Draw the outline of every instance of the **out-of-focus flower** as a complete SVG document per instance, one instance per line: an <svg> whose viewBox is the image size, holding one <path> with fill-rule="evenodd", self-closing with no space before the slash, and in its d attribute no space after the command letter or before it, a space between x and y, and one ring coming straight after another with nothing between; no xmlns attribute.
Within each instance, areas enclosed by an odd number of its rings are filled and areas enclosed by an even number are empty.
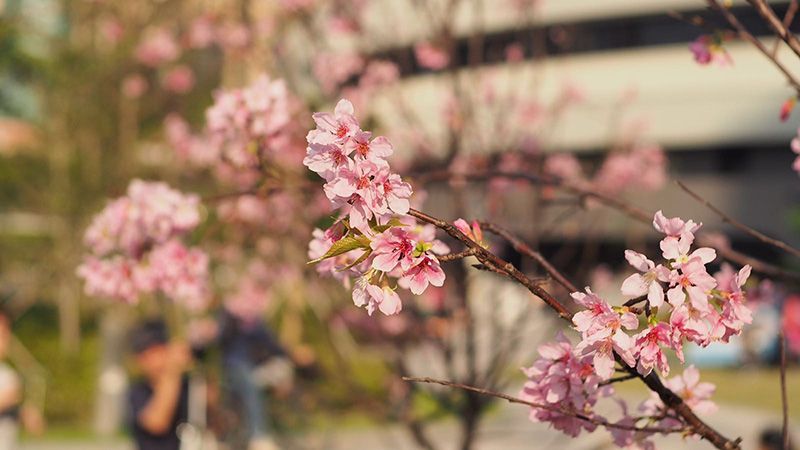
<svg viewBox="0 0 800 450"><path fill-rule="evenodd" d="M142 96L148 90L148 83L142 75L138 74L132 74L127 76L122 80L121 89L123 95L128 98L132 99L136 99Z"/></svg>
<svg viewBox="0 0 800 450"><path fill-rule="evenodd" d="M434 45L428 42L422 42L414 45L414 53L417 61L420 66L431 70L440 70L448 66L450 62L450 57L448 53L445 49Z"/></svg>
<svg viewBox="0 0 800 450"><path fill-rule="evenodd" d="M180 47L172 32L165 28L159 27L154 27L145 31L144 36L136 48L135 53L136 59L143 64L152 67L157 67L165 63L173 61L179 57L181 53Z"/></svg>
<svg viewBox="0 0 800 450"><path fill-rule="evenodd" d="M185 65L178 65L167 72L162 80L162 86L168 91L179 94L184 94L190 91L194 87L195 79L194 73L191 68Z"/></svg>

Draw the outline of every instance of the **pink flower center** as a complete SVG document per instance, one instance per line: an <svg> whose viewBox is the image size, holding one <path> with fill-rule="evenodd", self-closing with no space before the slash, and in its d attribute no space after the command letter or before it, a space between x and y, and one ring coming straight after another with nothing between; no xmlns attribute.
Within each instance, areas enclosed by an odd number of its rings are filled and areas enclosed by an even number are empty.
<svg viewBox="0 0 800 450"><path fill-rule="evenodd" d="M342 165L347 161L347 157L340 151L335 151L332 158L335 165L338 166Z"/></svg>
<svg viewBox="0 0 800 450"><path fill-rule="evenodd" d="M348 127L344 124L339 124L339 126L337 130L337 137L339 138L343 138L347 135L349 131Z"/></svg>
<svg viewBox="0 0 800 450"><path fill-rule="evenodd" d="M357 143L357 147L356 150L359 155L366 157L370 150L369 144L365 141L364 141Z"/></svg>
<svg viewBox="0 0 800 450"><path fill-rule="evenodd" d="M360 178L359 179L357 183L357 188L359 189L363 189L369 186L371 181L369 177L365 176L364 176Z"/></svg>

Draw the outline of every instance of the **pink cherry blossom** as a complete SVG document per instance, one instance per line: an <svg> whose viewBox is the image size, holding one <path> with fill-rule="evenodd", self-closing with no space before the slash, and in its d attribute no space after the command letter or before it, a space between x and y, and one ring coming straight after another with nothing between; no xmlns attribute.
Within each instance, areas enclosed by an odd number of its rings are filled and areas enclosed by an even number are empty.
<svg viewBox="0 0 800 450"><path fill-rule="evenodd" d="M127 76L122 80L121 91L124 96L131 99L136 99L142 96L148 90L148 82L141 74L132 74Z"/></svg>
<svg viewBox="0 0 800 450"><path fill-rule="evenodd" d="M360 131L359 123L354 116L354 109L352 103L347 100L343 99L337 103L333 114L319 112L313 114L313 118L318 128L308 133L307 139L310 144L329 144L338 143L340 144Z"/></svg>
<svg viewBox="0 0 800 450"><path fill-rule="evenodd" d="M356 282L356 287L353 292L353 300L355 305L359 307L365 306L370 317L376 310L380 310L384 315L393 315L399 313L402 309L402 303L397 293L387 287L382 288L368 282L365 277Z"/></svg>
<svg viewBox="0 0 800 450"><path fill-rule="evenodd" d="M691 220L685 221L678 217L669 218L665 217L661 210L660 210L655 213L653 225L656 230L668 236L676 237L680 238L684 234L688 233L693 235L702 225L702 223L696 223Z"/></svg>
<svg viewBox="0 0 800 450"><path fill-rule="evenodd" d="M424 68L432 70L440 70L448 66L451 58L445 49L435 46L427 42L422 42L414 45L414 54L419 65Z"/></svg>
<svg viewBox="0 0 800 450"><path fill-rule="evenodd" d="M147 30L135 51L136 59L143 64L152 67L157 67L165 63L176 60L180 56L181 50L172 32L165 28L154 27Z"/></svg>
<svg viewBox="0 0 800 450"><path fill-rule="evenodd" d="M163 87L168 91L178 94L184 94L190 91L194 87L195 81L194 73L191 68L185 65L178 65L167 72L162 80Z"/></svg>
<svg viewBox="0 0 800 450"><path fill-rule="evenodd" d="M185 247L180 241L172 240L164 244L156 246L149 254L149 264L156 275L159 289L168 297L191 311L202 311L207 306L210 299L208 280L209 275L208 270L209 260L207 255L199 249Z"/></svg>
<svg viewBox="0 0 800 450"><path fill-rule="evenodd" d="M344 151L347 155L354 154L357 162L359 160L367 160L373 163L381 165L388 165L388 163L384 160L394 152L391 144L388 139L382 136L377 137L371 140L371 133L367 132L359 131L352 136L344 145Z"/></svg>
<svg viewBox="0 0 800 450"><path fill-rule="evenodd" d="M680 267L680 273L676 270L672 271L670 275L670 285L672 286L667 292L667 296L669 301L673 306L677 306L683 303L688 295L690 301L693 307L699 310L704 311L709 310L708 299L709 292L716 287L716 281L712 276L707 273L705 266L699 257L694 257Z"/></svg>
<svg viewBox="0 0 800 450"><path fill-rule="evenodd" d="M694 235L690 232L683 232L680 237L670 236L665 237L660 243L660 247L664 258L672 261L672 267L679 267L687 262L691 259L697 258L705 265L716 259L716 253L714 249L706 247L699 248L690 253L688 253L694 240Z"/></svg>
<svg viewBox="0 0 800 450"><path fill-rule="evenodd" d="M723 46L723 40L729 39L725 36L700 35L694 42L690 43L689 48L693 55L696 62L702 65L707 65L714 62L721 66L727 66L733 63L732 59Z"/></svg>
<svg viewBox="0 0 800 450"><path fill-rule="evenodd" d="M573 411L578 411L585 415L594 416L592 409L601 395L605 392L597 387L601 379L596 375L589 356L579 356L574 350L571 344L560 332L555 342L541 345L538 350L541 357L529 368L522 370L528 378L520 395L522 399L539 404L551 405L555 410L531 407L529 418L534 422L548 422L556 429L574 437L580 434L582 430L593 431L597 428L594 423L574 417ZM557 412L562 407L565 413Z"/></svg>
<svg viewBox="0 0 800 450"><path fill-rule="evenodd" d="M793 138L790 144L790 146L793 152L798 155L793 162L792 169L800 174L800 127L798 130L798 137Z"/></svg>
<svg viewBox="0 0 800 450"><path fill-rule="evenodd" d="M547 157L544 164L544 172L550 175L556 176L566 181L577 181L583 179L583 172L580 163L576 157L569 153L557 153Z"/></svg>
<svg viewBox="0 0 800 450"><path fill-rule="evenodd" d="M463 219L460 218L453 222L453 223L462 233L472 240L487 249L487 244L483 242L483 234L480 225L476 220L472 222L471 226Z"/></svg>
<svg viewBox="0 0 800 450"><path fill-rule="evenodd" d="M670 369L666 355L664 352L664 347L669 348L672 346L672 330L668 324L662 322L650 326L635 336L634 355L638 360L637 369L641 375L647 375L655 368L659 369L664 375L668 374Z"/></svg>
<svg viewBox="0 0 800 450"><path fill-rule="evenodd" d="M625 257L629 264L641 272L643 274L634 274L625 279L621 287L621 291L624 296L637 297L647 294L648 301L652 307L660 307L664 301L664 292L659 280L666 281L670 271L661 265L656 266L654 262L649 259L644 255L630 250L625 250Z"/></svg>
<svg viewBox="0 0 800 450"><path fill-rule="evenodd" d="M416 244L409 232L402 227L392 227L375 237L370 244L373 251L374 258L372 261L372 267L383 272L390 272L395 269L398 265L404 270L408 270L414 261L413 254Z"/></svg>
<svg viewBox="0 0 800 450"><path fill-rule="evenodd" d="M439 264L438 260L435 256L425 254L418 258L415 258L412 267L408 269L398 281L403 287L407 286L414 294L419 295L425 291L429 284L434 286L441 287L445 279L445 275Z"/></svg>

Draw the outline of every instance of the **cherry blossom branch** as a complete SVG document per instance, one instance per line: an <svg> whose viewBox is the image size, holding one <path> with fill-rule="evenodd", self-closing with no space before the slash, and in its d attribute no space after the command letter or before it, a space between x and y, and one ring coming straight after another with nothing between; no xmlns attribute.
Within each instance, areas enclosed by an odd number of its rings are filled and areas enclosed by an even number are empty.
<svg viewBox="0 0 800 450"><path fill-rule="evenodd" d="M610 422L604 419L591 417L581 413L553 406L529 401L498 392L486 389L445 380L426 377L402 377L403 380L414 383L423 383L438 384L444 386L456 388L473 392L483 395L499 398L512 403L526 405L531 407L549 411L579 419L602 427L632 431L667 434L674 433L681 433L691 431L686 427L671 428L655 427L639 427L632 425L619 424Z"/></svg>
<svg viewBox="0 0 800 450"><path fill-rule="evenodd" d="M770 50L766 48L762 42L752 35L736 17L732 12L723 6L716 0L706 0L711 8L719 13L736 31L740 38L754 45L763 55L769 59L778 70L782 72L788 82L794 89L800 93L800 84L795 77L777 58ZM754 7L758 8L752 0L748 0ZM782 25L779 18L777 19L779 24Z"/></svg>
<svg viewBox="0 0 800 450"><path fill-rule="evenodd" d="M677 185L689 195L719 216L725 222L762 242L782 250L795 256L800 257L800 251L782 241L768 236L734 219L684 184L683 182L676 180Z"/></svg>
<svg viewBox="0 0 800 450"><path fill-rule="evenodd" d="M409 212L410 215L422 221L433 225L445 232L452 237L458 240L474 251L474 256L480 261L486 265L504 273L527 288L530 292L539 297L565 320L571 320L572 314L556 299L551 294L541 287L542 281L533 279L524 274L520 271L511 263L506 261L489 251L485 249L465 235L453 225L443 220L439 219L412 208Z"/></svg>
<svg viewBox="0 0 800 450"><path fill-rule="evenodd" d="M464 234L455 226L445 221L411 208L409 215L435 226L475 251L475 256L483 263L507 274L513 279L523 285L532 293L541 299L565 320L571 322L572 314L556 299L548 292L541 287L541 283L530 278L518 270L515 266L482 247ZM618 355L615 355L618 362L628 373L642 380L649 389L657 394L667 408L672 409L689 426L692 431L708 441L718 449L727 450L740 449L739 443L742 439L730 440L722 435L699 418L685 402L682 398L666 387L654 371L644 377L635 369L622 362ZM557 275L566 280L566 278L550 265L549 274L553 276Z"/></svg>

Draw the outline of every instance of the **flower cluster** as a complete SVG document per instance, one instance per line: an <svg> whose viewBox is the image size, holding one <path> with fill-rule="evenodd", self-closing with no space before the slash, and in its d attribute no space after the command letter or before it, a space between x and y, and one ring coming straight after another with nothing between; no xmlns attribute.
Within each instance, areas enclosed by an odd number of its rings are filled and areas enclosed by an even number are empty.
<svg viewBox="0 0 800 450"><path fill-rule="evenodd" d="M293 101L283 80L271 80L264 74L250 85L244 88L221 91L215 95L215 102L206 112L206 124L207 138L213 143L221 157L230 162L234 167L247 168L257 167L264 153L281 151L291 139L290 131L292 122Z"/></svg>
<svg viewBox="0 0 800 450"><path fill-rule="evenodd" d="M193 310L203 309L209 297L207 284L208 272L208 256L199 249L187 247L179 240L200 223L200 209L199 198L194 195L185 195L170 188L164 183L135 180L128 186L127 195L113 200L95 218L85 233L84 241L89 251L78 271L78 275L85 280L85 289L88 295L120 300L130 303L136 302L140 295L159 292Z"/></svg>
<svg viewBox="0 0 800 450"><path fill-rule="evenodd" d="M752 269L746 265L736 272L729 264L722 264L722 270L712 276L705 267L717 257L712 248L692 248L696 233L702 224L676 217L667 219L660 210L654 216L653 227L665 236L660 241L662 262L658 264L644 255L631 250L625 252L626 261L638 271L625 279L621 286L621 294L632 299L623 306L613 306L586 287L586 292L575 292L571 296L582 309L573 315L573 324L581 339L574 347L562 335L557 342L540 348L541 358L525 373L530 377L523 394L533 402L556 405L562 411L535 409L531 414L531 420L551 422L554 427L574 436L584 429L591 431L597 422L591 408L597 399L610 394L596 388L610 381L620 363L623 371L634 369L644 377L656 369L666 376L670 370L666 350L672 350L683 362L683 346L687 341L704 347L713 342L726 342L752 320L743 289ZM699 413L712 413L716 407L709 399L714 390L712 384L700 383L698 371L691 365L678 377L664 383ZM623 417L618 423L629 428L642 419L665 430L682 428L683 423L654 396L639 408L646 416L632 417L623 404ZM652 448L652 442L646 440L651 433L623 427L610 427L615 441L620 446L634 448ZM643 321L636 314L644 314Z"/></svg>
<svg viewBox="0 0 800 450"><path fill-rule="evenodd" d="M450 250L435 238L435 229L431 226L419 226L408 214L412 189L398 174L392 172L386 158L393 153L393 147L387 138L362 131L350 101L340 100L333 113L316 113L312 116L318 127L309 132L307 154L303 162L308 168L325 179L324 191L333 206L340 209L340 219L327 230L314 230L314 237L309 246L309 256L319 264L318 270L341 279L348 285L351 276L357 277L353 293L353 301L358 307L365 306L370 316L376 309L387 315L398 313L403 308L399 297L388 280L396 277L398 286L417 294L424 292L429 285L442 286L445 276L436 257Z"/></svg>
<svg viewBox="0 0 800 450"><path fill-rule="evenodd" d="M589 416L599 397L608 395L612 392L611 388L601 389L599 383L603 380L595 373L590 356L581 356L563 334L559 334L555 342L542 345L537 349L541 357L529 368L523 370L528 379L523 388L520 398L541 405L550 405L553 409L531 407L530 420L536 422L550 422L553 427L573 437L577 436L584 429L592 433L596 428L596 423L574 416L578 414Z"/></svg>
<svg viewBox="0 0 800 450"><path fill-rule="evenodd" d="M544 164L544 172L549 175L556 176L567 182L591 189L595 189L609 195L617 195L627 190L642 189L650 191L659 189L665 184L667 177L667 160L662 149L654 145L635 145L628 151L610 153L602 163L590 180L584 174L580 163L574 155L567 153L557 153L547 157Z"/></svg>
<svg viewBox="0 0 800 450"><path fill-rule="evenodd" d="M621 291L624 296L638 298L647 303L647 325L634 336L628 335L623 329L639 331L639 319L626 307L614 308L587 289L587 294L574 293L573 298L586 309L576 314L573 319L576 329L582 334L582 341L577 348L588 354L593 354L596 371L605 378L611 377L614 368L613 351L632 368L635 364L640 373L645 375L655 368L666 374L670 372L665 349L672 349L683 362L683 345L686 340L704 347L715 341L727 342L730 337L739 333L745 323L750 323L752 319L741 288L749 276L750 266L745 266L737 274L727 265L728 272L718 274L716 278L708 273L706 265L716 258L716 252L710 248L691 249L697 229L702 225L676 218L666 218L660 211L654 216L654 228L665 235L660 244L664 263L656 264L646 256L631 250L625 252L626 259L639 273L632 274L622 282Z"/></svg>

